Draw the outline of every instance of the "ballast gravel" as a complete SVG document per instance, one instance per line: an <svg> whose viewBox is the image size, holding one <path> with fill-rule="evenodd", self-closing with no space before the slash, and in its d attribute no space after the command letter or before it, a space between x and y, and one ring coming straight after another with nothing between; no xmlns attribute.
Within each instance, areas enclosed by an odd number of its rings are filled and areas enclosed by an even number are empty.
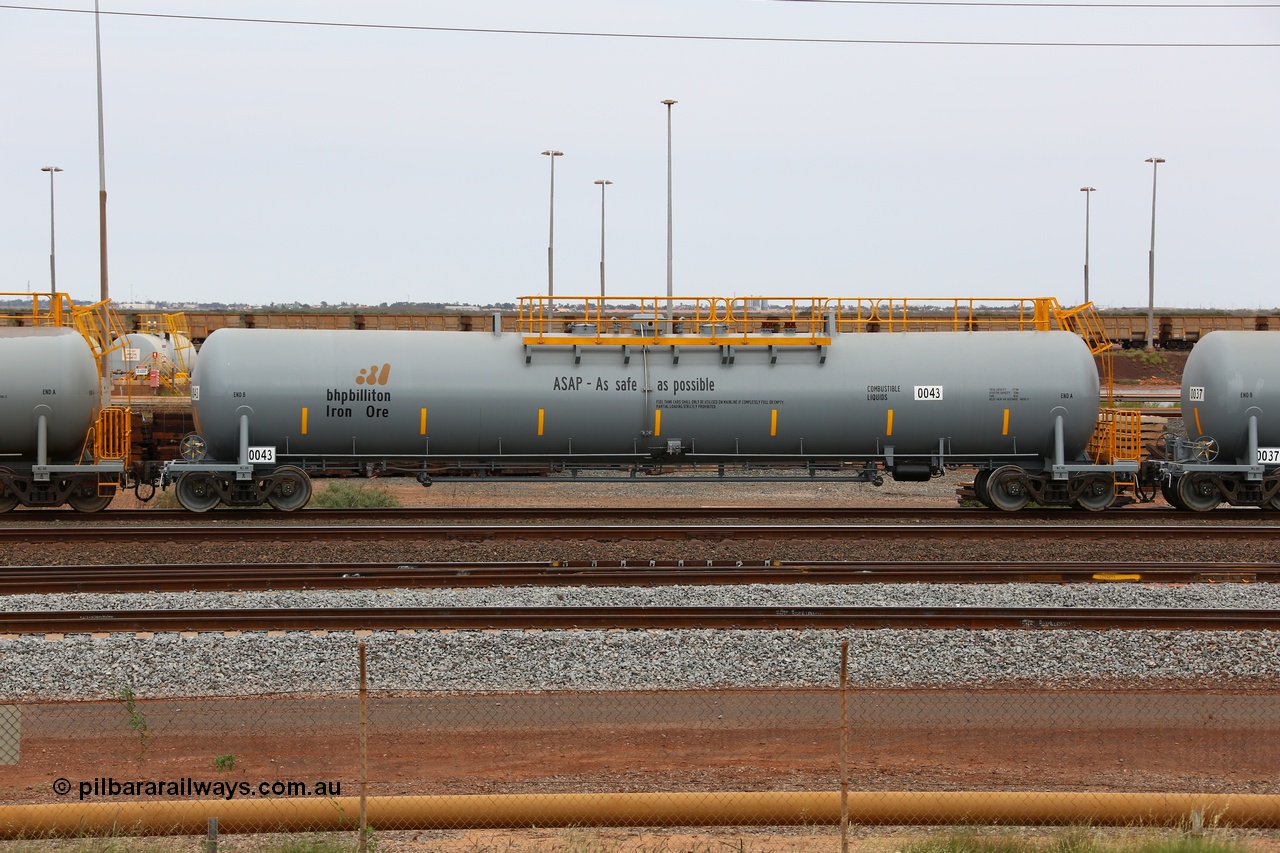
<svg viewBox="0 0 1280 853"><path fill-rule="evenodd" d="M357 687L357 642L367 642L369 686L377 691L464 692L584 691L831 687L837 684L841 641L849 641L850 685L867 688L1146 688L1273 689L1280 680L1280 632L878 630L742 631L714 630L192 633L0 636L0 700L114 699L125 689L149 697L348 693ZM670 606L888 606L901 605L1280 609L1280 584L1162 585L1115 583L1083 585L800 585L310 591L0 596L2 610L133 609L259 607ZM569 554L563 543L461 543L425 548L366 541L312 548L294 545L184 549L171 546L141 555L135 548L84 550L43 545L0 556L0 563L19 565L93 562L374 561L691 558L696 559L1008 559L1007 544L915 542L892 536L881 542L781 543L709 543L700 554L658 543L617 543ZM953 506L961 473L928 483L888 483L881 489L814 484L720 487L657 483L645 487L493 483L403 488L398 493L439 505L631 504L652 505L792 504ZM1280 559L1280 545L1173 542L1154 536L1128 545L1122 558L1132 560L1270 561ZM1037 553L1104 564L1118 555L1089 539L1045 541Z"/></svg>
<svg viewBox="0 0 1280 853"><path fill-rule="evenodd" d="M385 589L156 593L88 593L0 596L0 611L125 610L257 608L470 607L664 607L695 606L744 607L892 607L915 606L978 607L1280 609L1280 584L1149 584L1127 583L1083 584L870 584L836 585L816 584L762 584L725 586L683 585L656 587L516 587L436 589Z"/></svg>
<svg viewBox="0 0 1280 853"><path fill-rule="evenodd" d="M1145 686L1247 687L1280 679L1280 635L1269 632L970 630L739 631L707 630L460 631L334 632L103 634L0 637L0 695L16 700L108 699L127 689L145 697L347 692L357 688L357 641L367 642L370 689L401 692L517 692L830 687L837 684L841 641L850 642L850 684L877 688ZM709 603L740 606L893 605L969 606L1275 608L1280 601L1277 585L1202 585L1178 587L1124 584L1067 586L1023 585L920 585L692 587L649 589L548 588L25 596L0 599L3 609L149 609L202 607L455 606L667 606Z"/></svg>

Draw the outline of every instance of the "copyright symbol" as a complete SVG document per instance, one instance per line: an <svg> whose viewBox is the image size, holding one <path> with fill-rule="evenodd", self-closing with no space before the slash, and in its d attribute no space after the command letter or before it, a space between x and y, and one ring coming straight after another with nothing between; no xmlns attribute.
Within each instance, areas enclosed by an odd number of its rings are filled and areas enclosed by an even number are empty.
<svg viewBox="0 0 1280 853"><path fill-rule="evenodd" d="M61 777L53 781L52 787L54 793L60 796L66 795L71 792L72 783L64 777Z"/></svg>

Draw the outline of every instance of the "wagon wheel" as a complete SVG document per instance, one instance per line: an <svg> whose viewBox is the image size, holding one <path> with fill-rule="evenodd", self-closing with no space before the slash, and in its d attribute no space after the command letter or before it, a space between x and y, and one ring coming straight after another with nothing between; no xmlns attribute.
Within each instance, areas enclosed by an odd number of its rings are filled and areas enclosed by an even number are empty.
<svg viewBox="0 0 1280 853"><path fill-rule="evenodd" d="M274 508L281 511L294 511L306 505L312 494L311 480L303 470L294 466L281 466L271 473L277 483L267 497L268 503Z"/></svg>
<svg viewBox="0 0 1280 853"><path fill-rule="evenodd" d="M4 481L0 479L0 513L9 511L19 504L19 499L16 493L6 485ZM14 472L7 468L0 468L0 473L12 476Z"/></svg>
<svg viewBox="0 0 1280 853"><path fill-rule="evenodd" d="M977 472L975 476L973 487L975 495L980 504L989 509L996 509L992 502L988 488L991 471L985 469Z"/></svg>
<svg viewBox="0 0 1280 853"><path fill-rule="evenodd" d="M95 475L64 479L61 484L71 486L66 499L66 503L79 513L96 513L106 508L111 502L116 491L113 484L107 494L100 494L98 480Z"/></svg>
<svg viewBox="0 0 1280 853"><path fill-rule="evenodd" d="M181 438L179 444L179 454L183 460L192 462L201 461L206 457L208 448L203 437L195 433L188 433Z"/></svg>
<svg viewBox="0 0 1280 853"><path fill-rule="evenodd" d="M1115 502L1116 494L1113 478L1109 476L1097 475L1088 478L1084 484L1084 488L1075 502L1078 507L1085 510L1095 512L1106 510Z"/></svg>
<svg viewBox="0 0 1280 853"><path fill-rule="evenodd" d="M193 512L204 512L212 509L219 504L220 498L210 475L191 473L187 473L179 477L176 484L176 493L179 503L186 509Z"/></svg>
<svg viewBox="0 0 1280 853"><path fill-rule="evenodd" d="M994 508L1010 512L1020 510L1026 506L1031 498L1026 483L1026 472L1017 466L1006 465L992 471L987 482L987 491Z"/></svg>
<svg viewBox="0 0 1280 853"><path fill-rule="evenodd" d="M1178 480L1177 489L1177 495L1185 509L1198 512L1206 512L1216 508L1221 501L1221 493L1211 476L1203 474L1185 474Z"/></svg>
<svg viewBox="0 0 1280 853"><path fill-rule="evenodd" d="M1178 490L1178 484L1181 478L1175 478L1168 480L1161 478L1159 488L1162 495L1166 502L1172 507L1176 509L1185 511L1189 509L1186 505L1182 503Z"/></svg>
<svg viewBox="0 0 1280 853"><path fill-rule="evenodd" d="M100 495L96 493L96 488L92 488L80 490L68 496L67 502L74 510L84 513L91 513L98 512L104 509L111 503L113 495Z"/></svg>
<svg viewBox="0 0 1280 853"><path fill-rule="evenodd" d="M1263 504L1263 508L1280 511L1280 491L1275 495L1270 500ZM1280 468L1275 468L1267 472L1264 482L1280 478Z"/></svg>

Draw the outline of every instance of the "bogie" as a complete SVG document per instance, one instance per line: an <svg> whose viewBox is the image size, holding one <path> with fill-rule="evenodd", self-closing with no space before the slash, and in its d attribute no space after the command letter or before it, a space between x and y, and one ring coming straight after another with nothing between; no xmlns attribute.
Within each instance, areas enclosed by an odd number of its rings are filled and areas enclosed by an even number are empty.
<svg viewBox="0 0 1280 853"><path fill-rule="evenodd" d="M15 491L6 484L7 479L12 477L13 473L9 468L0 468L0 512L6 512L12 509L20 503L19 498Z"/></svg>

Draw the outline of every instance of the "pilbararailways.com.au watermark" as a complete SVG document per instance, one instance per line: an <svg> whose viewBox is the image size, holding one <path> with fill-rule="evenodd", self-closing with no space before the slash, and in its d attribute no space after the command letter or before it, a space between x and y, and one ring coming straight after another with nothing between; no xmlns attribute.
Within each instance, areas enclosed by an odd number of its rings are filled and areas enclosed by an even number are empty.
<svg viewBox="0 0 1280 853"><path fill-rule="evenodd" d="M187 777L175 780L135 779L118 780L113 777L99 777L74 783L63 776L52 782L52 791L59 796L77 794L80 801L102 798L127 797L180 797L221 798L229 801L238 798L317 797L341 797L342 785L341 781L325 781L307 782L296 780L282 780L257 782L221 780L200 780Z"/></svg>

